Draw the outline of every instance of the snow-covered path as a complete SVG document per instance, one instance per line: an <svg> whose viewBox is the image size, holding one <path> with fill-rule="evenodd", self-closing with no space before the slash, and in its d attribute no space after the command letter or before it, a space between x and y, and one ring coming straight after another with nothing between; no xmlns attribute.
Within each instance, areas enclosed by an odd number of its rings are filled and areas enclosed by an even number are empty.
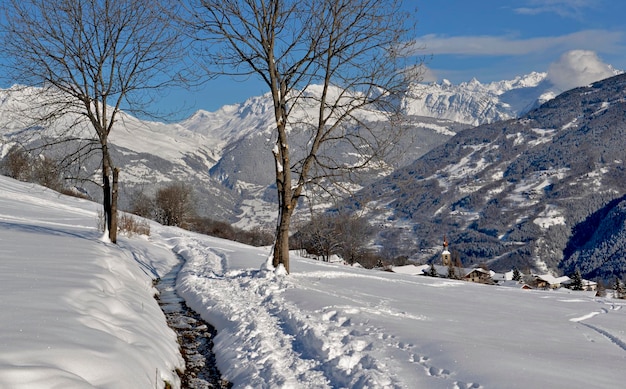
<svg viewBox="0 0 626 389"><path fill-rule="evenodd" d="M620 387L626 378L623 365L626 360L626 316L622 301L596 298L589 293L564 291L530 291L350 268L296 257L292 259L292 275L278 277L273 271L263 270L268 251L213 238L182 233L163 237L187 261L178 278L179 289L189 305L217 327L216 353L220 370L236 387L247 388L490 388L567 387L571 388Z"/></svg>

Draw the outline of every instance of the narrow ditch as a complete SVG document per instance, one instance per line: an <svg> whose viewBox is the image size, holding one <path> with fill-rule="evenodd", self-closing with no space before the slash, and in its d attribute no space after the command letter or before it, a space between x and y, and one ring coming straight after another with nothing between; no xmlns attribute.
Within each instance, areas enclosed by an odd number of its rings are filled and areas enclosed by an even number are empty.
<svg viewBox="0 0 626 389"><path fill-rule="evenodd" d="M231 383L223 379L217 367L213 347L213 338L216 334L215 328L206 322L194 311L187 307L184 300L177 295L175 286L178 273L183 265L182 261L167 274L158 280L155 286L159 292L157 300L166 317L169 326L177 333L182 355L185 361L185 370L181 375L181 388L186 389L200 389L217 388L224 389L233 387Z"/></svg>

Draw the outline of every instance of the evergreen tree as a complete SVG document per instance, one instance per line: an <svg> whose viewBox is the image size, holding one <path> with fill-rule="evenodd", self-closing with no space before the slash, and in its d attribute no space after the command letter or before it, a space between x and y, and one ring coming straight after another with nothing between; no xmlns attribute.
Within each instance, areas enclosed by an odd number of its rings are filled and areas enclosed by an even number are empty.
<svg viewBox="0 0 626 389"><path fill-rule="evenodd" d="M513 272L512 280L519 282L522 278L521 274L517 268L515 268L514 267Z"/></svg>
<svg viewBox="0 0 626 389"><path fill-rule="evenodd" d="M574 290L578 291L582 291L584 288L582 277L580 272L579 269L576 269L574 274L572 277L571 289Z"/></svg>
<svg viewBox="0 0 626 389"><path fill-rule="evenodd" d="M624 285L617 276L615 279L614 286L614 298L623 299L625 296Z"/></svg>

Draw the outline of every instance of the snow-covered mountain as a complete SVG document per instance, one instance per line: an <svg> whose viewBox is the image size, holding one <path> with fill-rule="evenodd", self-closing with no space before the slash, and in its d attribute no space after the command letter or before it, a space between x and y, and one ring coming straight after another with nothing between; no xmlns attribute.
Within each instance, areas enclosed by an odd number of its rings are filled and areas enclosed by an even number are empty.
<svg viewBox="0 0 626 389"><path fill-rule="evenodd" d="M202 110L198 111L188 118L178 123L179 126L193 133L198 134L207 138L207 143L212 145L212 150L216 160L220 159L225 148L243 138L261 132L266 132L270 129L273 122L273 112L270 94L259 96L254 96L239 104L226 105L213 112Z"/></svg>
<svg viewBox="0 0 626 389"><path fill-rule="evenodd" d="M225 106L215 112L199 111L184 121L170 124L153 121L143 121L127 114L121 114L111 134L114 158L121 171L121 208L128 204L128 195L138 189L149 195L154 193L159 186L175 181L185 182L195 186L198 212L202 215L237 223L242 227L257 225L272 225L275 216L274 191L271 187L274 182L274 170L271 152L273 145L273 111L270 95L252 97L242 103ZM16 142L29 144L44 135L56 137L63 136L64 132L76 118L70 116L43 131L24 131L32 126L23 113L42 107L41 96L34 88L15 87L11 90L0 91L0 132L2 136L0 151L3 157ZM394 157L394 164L382 168L386 172L410 162L467 126L447 120L415 116L401 144L403 152ZM97 171L99 162L95 159L83 161L83 171ZM99 195L99 188L85 184L84 190L97 199ZM296 112L301 117L314 117L305 107ZM316 93L315 87L306 93ZM82 135L91 134L87 128Z"/></svg>
<svg viewBox="0 0 626 389"><path fill-rule="evenodd" d="M421 84L413 85L404 103L408 114L446 119L475 126L515 118L537 107L569 89L587 84L609 76L623 74L622 70L616 69L609 65L598 65L593 58L580 59L580 55L584 56L590 53L574 51L562 57L558 63L553 65L549 72L534 72L516 77L511 80L496 81L484 84L475 79L455 85L445 79L439 83ZM584 61L590 61L589 66L594 67L595 71L584 68ZM568 77L573 79L562 80Z"/></svg>
<svg viewBox="0 0 626 389"><path fill-rule="evenodd" d="M225 220L245 228L257 225L273 225L275 216L273 162L271 154L272 143L273 111L270 95L252 97L242 103L225 106L214 112L199 111L181 122L169 124L155 121L143 121L126 114L122 115L111 135L116 160L122 171L122 208L130 192L140 190L149 195L166 182L180 181L192 184L195 188L198 212L203 215ZM411 163L433 148L444 143L460 130L479 124L512 118L554 95L555 88L546 77L546 73L533 73L510 80L483 84L475 80L457 85L446 82L414 85L404 102L405 111L412 118L412 126L402 144L402 151L392 157L395 161L378 174L384 174ZM32 137L32 131L23 131L28 126L21 113L41 105L33 88L16 88L0 91L0 151L3 157L11 145L24 139L25 133ZM61 131L74 119L68 118L49 131ZM86 161L85 171L96 171L97 161ZM86 190L97 199L99 192L94 186ZM307 93L315 93L315 88L311 87Z"/></svg>
<svg viewBox="0 0 626 389"><path fill-rule="evenodd" d="M415 115L442 118L467 124L476 125L514 118L527 111L554 97L561 92L547 78L547 73L533 72L527 75L516 77L512 80L507 80L482 84L476 79L456 85L446 80L437 83L413 85L409 96L405 102L405 108L408 113Z"/></svg>

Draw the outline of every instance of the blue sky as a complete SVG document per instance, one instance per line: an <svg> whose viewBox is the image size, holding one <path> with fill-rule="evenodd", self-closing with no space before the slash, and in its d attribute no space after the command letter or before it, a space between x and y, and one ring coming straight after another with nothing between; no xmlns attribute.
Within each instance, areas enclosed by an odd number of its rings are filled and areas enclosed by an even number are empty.
<svg viewBox="0 0 626 389"><path fill-rule="evenodd" d="M476 78L483 83L509 79L535 71L548 72L552 79L567 88L568 81L577 78L577 72L606 75L606 63L626 71L626 1L622 0L404 0L407 7L416 9L416 47L421 48L417 53L425 58L424 82L439 81L447 79L456 84ZM200 109L215 111L224 105L242 102L248 98L266 93L267 88L254 77L244 80L234 80L229 77L221 77L206 83L192 91L179 89L167 91L154 107L153 111L174 113L170 120L180 120Z"/></svg>
<svg viewBox="0 0 626 389"><path fill-rule="evenodd" d="M572 50L585 50L587 55L574 57L570 61L577 61L580 69L592 68L600 63L613 65L616 69L626 69L626 1L618 0L407 0L406 5L416 9L416 43L426 61L425 81L440 81L445 78L455 83L468 81L475 77L483 83L508 79L535 71L545 72L566 53ZM170 108L184 104L188 107L179 116L191 113L197 109L216 110L223 105L243 102L248 97L265 93L264 86L255 80L236 81L226 76L206 83L196 92L176 91L165 97L162 103ZM583 63L586 57L594 59L588 66Z"/></svg>
<svg viewBox="0 0 626 389"><path fill-rule="evenodd" d="M432 80L445 78L455 83L470 80L473 76L482 82L496 81L535 71L545 71L565 53L572 50L586 50L594 52L601 61L620 69L626 69L626 2L621 0L470 0L466 1L448 0L428 1L417 1L418 39L425 55L433 55L427 62Z"/></svg>

